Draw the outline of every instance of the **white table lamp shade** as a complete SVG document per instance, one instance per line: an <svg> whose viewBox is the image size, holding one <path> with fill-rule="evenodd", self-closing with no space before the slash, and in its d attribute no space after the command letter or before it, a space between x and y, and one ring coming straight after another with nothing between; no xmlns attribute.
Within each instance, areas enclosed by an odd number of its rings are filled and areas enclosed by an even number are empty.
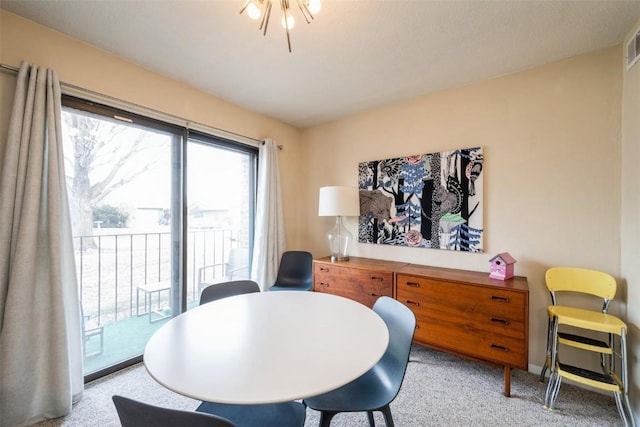
<svg viewBox="0 0 640 427"><path fill-rule="evenodd" d="M360 216L359 192L358 188L342 186L329 186L320 188L319 197L319 205L318 216Z"/></svg>
<svg viewBox="0 0 640 427"><path fill-rule="evenodd" d="M336 216L336 224L327 234L332 261L347 261L349 258L349 249L352 239L351 233L346 229L342 223L342 216L360 216L359 189L354 187L334 186L329 187L321 187L319 194L319 216Z"/></svg>

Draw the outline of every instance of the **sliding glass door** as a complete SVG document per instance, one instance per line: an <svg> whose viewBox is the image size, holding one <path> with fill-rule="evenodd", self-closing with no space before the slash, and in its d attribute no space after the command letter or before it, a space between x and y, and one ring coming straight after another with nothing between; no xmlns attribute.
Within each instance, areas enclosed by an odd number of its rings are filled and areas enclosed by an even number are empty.
<svg viewBox="0 0 640 427"><path fill-rule="evenodd" d="M167 320L198 304L200 289L207 284L232 278L248 277L252 244L255 183L256 149L203 134L188 134L187 129L65 96L63 100L63 130L65 165L74 239L75 256L83 315L84 364L85 378L89 380L140 360L148 338Z"/></svg>
<svg viewBox="0 0 640 427"><path fill-rule="evenodd" d="M218 139L191 133L187 147L187 166L186 170L188 243L187 254L187 273L191 278L192 288L188 290L197 300L203 288L213 283L250 278L251 250L253 246L253 221L255 186L256 156L255 150L231 145Z"/></svg>

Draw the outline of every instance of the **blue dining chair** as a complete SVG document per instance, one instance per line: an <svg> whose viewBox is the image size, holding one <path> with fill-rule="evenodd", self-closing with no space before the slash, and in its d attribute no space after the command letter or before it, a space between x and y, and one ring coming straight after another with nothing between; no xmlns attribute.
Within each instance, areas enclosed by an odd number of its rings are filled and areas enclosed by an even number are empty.
<svg viewBox="0 0 640 427"><path fill-rule="evenodd" d="M255 404L251 405L239 404L224 404L212 402L202 402L195 411L199 412L220 415L239 427L303 427L306 419L306 408L301 402L294 401L290 402L267 404Z"/></svg>
<svg viewBox="0 0 640 427"><path fill-rule="evenodd" d="M270 404L255 404L251 405L239 404L225 404L205 401L200 404L196 410L198 412L213 414L223 417L239 427L263 427L267 426L290 427L303 427L306 417L306 407L301 403L296 401ZM249 280L243 280L213 284L204 289L201 295L200 305L224 298L248 293L259 292L258 284Z"/></svg>
<svg viewBox="0 0 640 427"><path fill-rule="evenodd" d="M304 251L285 251L282 255L275 283L269 289L269 291L292 290L311 291L313 286L313 257L311 253Z"/></svg>
<svg viewBox="0 0 640 427"><path fill-rule="evenodd" d="M379 297L372 309L385 321L389 331L389 345L381 360L371 369L355 380L337 389L311 398L305 399L303 403L308 407L321 412L319 423L321 427L328 427L333 417L337 414L343 412L367 412L370 426L375 427L373 412L378 411L382 412L387 427L393 427L394 424L389 404L396 398L402 384L408 362L416 323L415 316L411 310L401 303L389 297Z"/></svg>
<svg viewBox="0 0 640 427"><path fill-rule="evenodd" d="M255 282L250 280L240 280L236 281L222 282L220 283L212 284L204 288L200 296L200 305L223 298L238 295L257 292L260 291L259 285Z"/></svg>
<svg viewBox="0 0 640 427"><path fill-rule="evenodd" d="M182 426L197 427L235 427L231 421L215 415L196 412L179 410L160 407L152 405L117 395L113 395L112 399L116 408L120 421L122 427L139 427L143 426L164 427L178 427Z"/></svg>

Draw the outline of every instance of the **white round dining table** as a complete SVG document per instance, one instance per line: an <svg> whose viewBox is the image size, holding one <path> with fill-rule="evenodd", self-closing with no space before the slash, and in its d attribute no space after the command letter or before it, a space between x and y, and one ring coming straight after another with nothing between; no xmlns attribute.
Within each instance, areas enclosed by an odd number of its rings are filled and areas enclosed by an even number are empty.
<svg viewBox="0 0 640 427"><path fill-rule="evenodd" d="M198 306L168 321L149 339L144 352L144 363L148 372L158 383L175 392L199 400L223 403L250 404L284 402L313 396L335 389L359 377L378 362L386 350L389 339L388 329L382 318L369 308L350 299L323 293L295 291L278 291L247 294L229 297Z"/></svg>

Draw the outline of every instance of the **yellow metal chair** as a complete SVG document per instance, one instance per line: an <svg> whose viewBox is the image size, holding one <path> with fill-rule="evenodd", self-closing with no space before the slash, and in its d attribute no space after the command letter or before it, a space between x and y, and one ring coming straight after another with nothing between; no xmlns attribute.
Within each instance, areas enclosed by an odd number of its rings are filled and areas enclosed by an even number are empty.
<svg viewBox="0 0 640 427"><path fill-rule="evenodd" d="M554 303L548 307L549 320L548 355L545 365L549 367L551 372L545 396L545 408L553 409L563 378L591 387L613 393L619 414L625 426L635 426L634 417L630 407L628 396L627 347L626 339L627 325L618 318L606 313L610 300L615 296L616 282L610 275L598 271L570 268L552 268L546 272L546 281ZM564 345L599 354L602 372L597 372L581 367L560 363L560 348ZM602 297L604 301L602 311L589 310L573 307L557 305L555 295L559 291L576 291ZM581 330L580 335L558 332L561 327ZM598 334L607 337L602 341L586 337L581 334L587 335Z"/></svg>
<svg viewBox="0 0 640 427"><path fill-rule="evenodd" d="M547 270L545 277L546 285L551 297L551 304L548 308L548 327L546 359L540 374L540 382L544 381L546 370L551 368L552 344L552 322L554 313L562 313L566 309L574 309L565 305L559 305L557 292L588 295L601 300L601 313L606 313L611 300L615 297L617 286L615 279L607 273L594 270L566 267L554 267ZM605 354L611 354L610 335L606 341L595 339L561 331L558 334L559 343L600 353L601 367L605 369Z"/></svg>

